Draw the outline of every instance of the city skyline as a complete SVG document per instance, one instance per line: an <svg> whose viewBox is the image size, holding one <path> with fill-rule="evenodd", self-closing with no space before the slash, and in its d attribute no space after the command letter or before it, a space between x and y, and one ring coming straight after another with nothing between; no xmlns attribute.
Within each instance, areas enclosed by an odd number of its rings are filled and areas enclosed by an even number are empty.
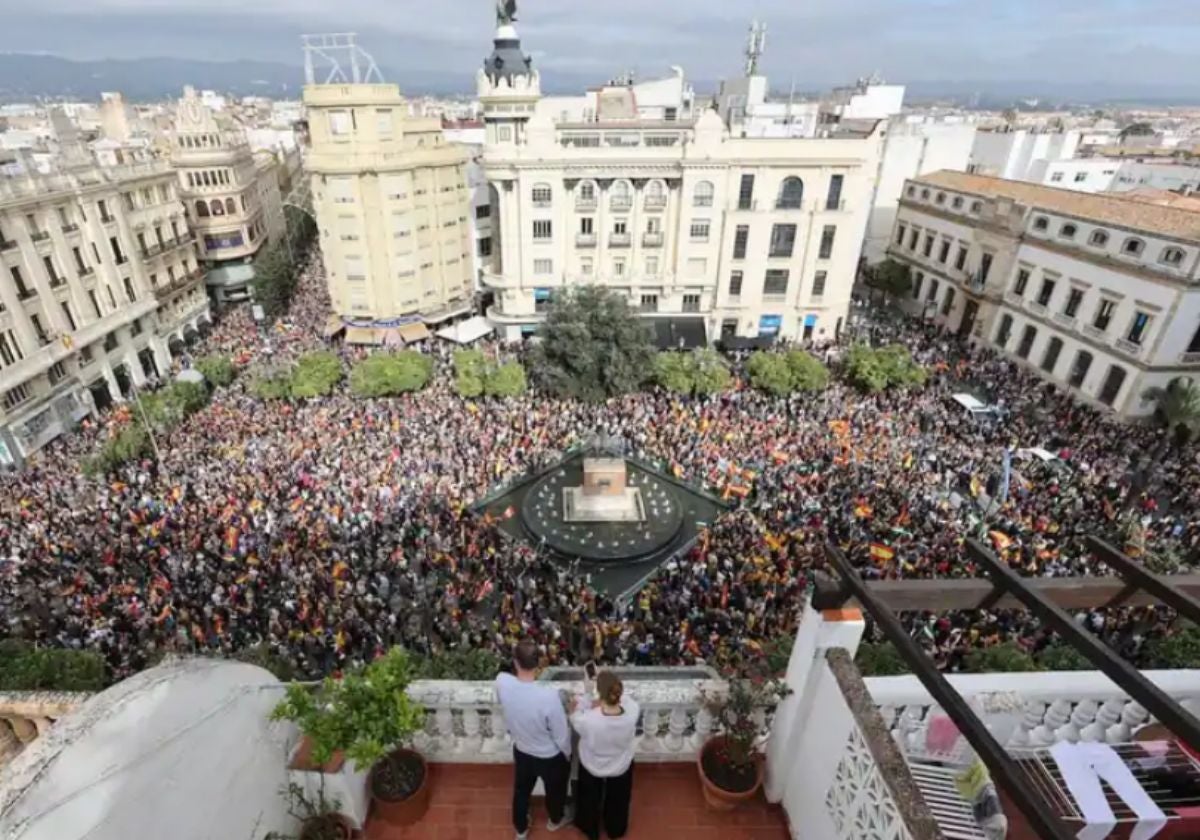
<svg viewBox="0 0 1200 840"><path fill-rule="evenodd" d="M595 83L629 68L644 77L665 73L670 64L682 64L691 78L708 81L740 74L747 25L756 16L770 27L763 69L781 87L794 79L799 89L810 90L876 72L897 83L990 87L1043 85L1024 92L1068 96L1074 91L1110 90L1113 97L1143 95L1148 88L1161 87L1165 97L1200 91L1189 72L1188 44L1200 33L1200 10L1157 0L1135 3L1128 0L1062 0L1049 9L1021 0L998 7L968 0L817 0L797 5L778 0L755 0L732 7L714 0L649 5L627 0L612 0L602 6L526 0L520 4L519 29L526 48L553 87ZM35 7L8 11L0 51L45 53L76 60L161 57L229 61L254 59L300 65L299 34L314 31L359 31L361 42L403 87L423 88L429 78L462 79L465 92L492 36L492 4L486 0L457 0L427 8L414 4L359 0L333 5L301 0L265 0L252 13L231 0L197 3L192 0L50 0Z"/></svg>

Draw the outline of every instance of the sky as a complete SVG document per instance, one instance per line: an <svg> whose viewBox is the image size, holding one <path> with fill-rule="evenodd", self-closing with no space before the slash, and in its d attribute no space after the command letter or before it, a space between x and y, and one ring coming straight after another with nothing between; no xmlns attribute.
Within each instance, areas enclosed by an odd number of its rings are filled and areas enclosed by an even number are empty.
<svg viewBox="0 0 1200 840"><path fill-rule="evenodd" d="M519 34L544 78L596 83L629 68L642 78L666 72L672 63L684 66L689 78L710 81L740 73L747 26L755 16L768 24L767 53L762 65L776 88L813 90L877 72L892 83L937 82L955 83L1023 81L1144 89L1200 85L1200 3L1195 0L601 0L519 0ZM48 53L78 59L166 56L218 60L253 59L301 64L300 33L350 30L399 84L426 75L462 75L465 89L489 48L494 24L493 0L11 0L0 0L0 51Z"/></svg>

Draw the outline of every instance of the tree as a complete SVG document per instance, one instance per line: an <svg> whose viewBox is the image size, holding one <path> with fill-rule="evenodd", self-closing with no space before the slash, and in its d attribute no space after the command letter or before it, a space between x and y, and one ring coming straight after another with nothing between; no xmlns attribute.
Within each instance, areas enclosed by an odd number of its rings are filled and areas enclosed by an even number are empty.
<svg viewBox="0 0 1200 840"><path fill-rule="evenodd" d="M1134 122L1122 129L1119 135L1119 142L1123 143L1128 137L1132 137L1151 136L1155 134L1155 130L1151 124L1147 122Z"/></svg>
<svg viewBox="0 0 1200 840"><path fill-rule="evenodd" d="M290 395L295 399L313 398L330 394L341 379L343 375L340 359L334 354L326 351L316 351L301 357L292 372L289 385Z"/></svg>
<svg viewBox="0 0 1200 840"><path fill-rule="evenodd" d="M558 291L551 299L545 323L539 332L541 340L533 351L533 374L546 390L557 395L591 401L597 401L636 390L653 373L654 353L647 327L630 309L624 296L599 286L584 286Z"/></svg>
<svg viewBox="0 0 1200 840"><path fill-rule="evenodd" d="M746 366L751 384L757 388L779 396L787 395L792 392L793 374L787 359L781 354L757 350L749 359Z"/></svg>
<svg viewBox="0 0 1200 840"><path fill-rule="evenodd" d="M195 369L202 374L212 387L223 387L228 385L233 381L236 371L232 361L228 356L220 355L210 355L198 359L195 364Z"/></svg>
<svg viewBox="0 0 1200 840"><path fill-rule="evenodd" d="M693 373L693 389L695 394L699 396L711 395L725 390L729 387L732 377L728 365L718 352L710 348L696 348L691 354Z"/></svg>
<svg viewBox="0 0 1200 840"><path fill-rule="evenodd" d="M1159 386L1148 388L1143 392L1142 398L1144 403L1155 403L1154 413L1155 417L1180 444L1184 444L1196 437L1200 431L1200 388L1191 377L1176 377L1165 387Z"/></svg>
<svg viewBox="0 0 1200 840"><path fill-rule="evenodd" d="M1052 671L1063 671L1094 670L1094 665L1074 648L1060 641L1056 641L1045 648L1036 656L1036 661L1042 669Z"/></svg>
<svg viewBox="0 0 1200 840"><path fill-rule="evenodd" d="M485 359L481 351L475 350L457 350L453 356L453 364L455 372L455 390L461 396L468 399L472 399L481 396L484 392L485 366Z"/></svg>
<svg viewBox="0 0 1200 840"><path fill-rule="evenodd" d="M654 378L658 385L666 390L681 394L691 394L694 386L694 381L691 360L688 354L680 352L659 352L656 356L654 362Z"/></svg>
<svg viewBox="0 0 1200 840"><path fill-rule="evenodd" d="M1200 629L1193 623L1180 621L1181 626L1172 627L1167 634L1150 642L1147 651L1147 659L1150 667L1172 669L1194 669L1200 666Z"/></svg>
<svg viewBox="0 0 1200 840"><path fill-rule="evenodd" d="M265 371L255 378L250 385L250 391L261 400L276 400L289 398L291 394L291 374L290 370L274 369Z"/></svg>
<svg viewBox="0 0 1200 840"><path fill-rule="evenodd" d="M204 385L190 382L175 382L157 391L140 397L141 403L146 419L155 430L164 432L172 428L184 419L204 407L208 399L208 391Z"/></svg>
<svg viewBox="0 0 1200 840"><path fill-rule="evenodd" d="M1027 672L1040 670L1034 658L1013 642L1006 642L974 650L967 655L965 663L967 672L976 673L1009 672Z"/></svg>
<svg viewBox="0 0 1200 840"><path fill-rule="evenodd" d="M284 243L280 241L269 245L255 260L253 266L255 274L253 282L254 299L257 304L261 305L267 318L274 319L286 312L297 283L296 271Z"/></svg>
<svg viewBox="0 0 1200 840"><path fill-rule="evenodd" d="M856 664L863 676L893 676L909 673L908 666L900 656L893 643L889 641L880 643L861 643L855 657Z"/></svg>
<svg viewBox="0 0 1200 840"><path fill-rule="evenodd" d="M895 297L905 297L911 292L912 284L911 272L909 267L895 260L888 258L870 269L867 276L867 282L871 287L878 289L886 295L891 295Z"/></svg>
<svg viewBox="0 0 1200 840"><path fill-rule="evenodd" d="M489 367L485 381L485 391L489 397L514 397L524 394L527 388L527 378L524 366L514 360L498 366Z"/></svg>
<svg viewBox="0 0 1200 840"><path fill-rule="evenodd" d="M107 667L103 658L95 652L50 648L38 648L25 641L12 638L0 641L0 691L69 691L94 692L103 689L107 682Z"/></svg>
<svg viewBox="0 0 1200 840"><path fill-rule="evenodd" d="M926 378L925 370L913 362L906 348L898 345L875 349L861 343L851 348L846 360L845 373L851 383L864 390L875 393L891 387L904 387L923 384Z"/></svg>
<svg viewBox="0 0 1200 840"><path fill-rule="evenodd" d="M351 372L350 389L357 397L376 397L393 396L422 389L428 382L432 374L433 361L422 353L410 350L397 353L377 353L367 357L355 365Z"/></svg>
<svg viewBox="0 0 1200 840"><path fill-rule="evenodd" d="M824 390L828 385L830 377L828 369L817 359L809 353L798 350L791 350L786 355L786 360L792 383L792 389L812 392Z"/></svg>

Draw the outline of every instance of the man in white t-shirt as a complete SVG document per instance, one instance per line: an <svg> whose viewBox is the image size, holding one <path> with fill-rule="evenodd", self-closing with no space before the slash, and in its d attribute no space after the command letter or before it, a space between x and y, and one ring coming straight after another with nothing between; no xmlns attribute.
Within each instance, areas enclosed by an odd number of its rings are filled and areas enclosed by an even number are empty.
<svg viewBox="0 0 1200 840"><path fill-rule="evenodd" d="M539 778L544 784L549 815L548 831L556 831L569 823L571 817L565 812L570 771L571 737L567 719L558 691L551 686L536 682L539 659L537 645L527 638L518 644L514 653L516 676L502 673L496 678L495 686L508 730L513 740L515 776L512 810L513 823L518 840L527 839L530 824L529 799Z"/></svg>

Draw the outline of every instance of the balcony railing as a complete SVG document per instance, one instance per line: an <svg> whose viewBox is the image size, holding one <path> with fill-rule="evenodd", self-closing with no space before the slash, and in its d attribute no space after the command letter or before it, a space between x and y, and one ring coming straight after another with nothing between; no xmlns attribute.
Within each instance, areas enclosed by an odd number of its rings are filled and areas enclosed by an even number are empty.
<svg viewBox="0 0 1200 840"><path fill-rule="evenodd" d="M576 197L575 202L575 209L578 211L593 211L597 209L598 203L596 197L588 198Z"/></svg>
<svg viewBox="0 0 1200 840"><path fill-rule="evenodd" d="M1076 318L1064 312L1054 314L1054 321L1062 326L1073 329L1076 324Z"/></svg>
<svg viewBox="0 0 1200 840"><path fill-rule="evenodd" d="M90 275L94 273L94 268L91 266L78 266L78 273L80 277L85 277Z"/></svg>
<svg viewBox="0 0 1200 840"><path fill-rule="evenodd" d="M642 239L642 244L646 247L662 247L664 240L664 235L660 232L644 232Z"/></svg>
<svg viewBox="0 0 1200 840"><path fill-rule="evenodd" d="M49 232L45 231L36 231L31 234L31 240L36 243L48 240L50 236Z"/></svg>
<svg viewBox="0 0 1200 840"><path fill-rule="evenodd" d="M596 248L597 240L596 234L578 233L576 235L576 246L582 248Z"/></svg>
<svg viewBox="0 0 1200 840"><path fill-rule="evenodd" d="M631 244L631 235L628 233L611 233L609 239L609 247L618 248L628 248Z"/></svg>
<svg viewBox="0 0 1200 840"><path fill-rule="evenodd" d="M1044 314L1046 310L1046 304L1040 302L1035 300L1027 301L1027 306L1030 311L1036 314Z"/></svg>
<svg viewBox="0 0 1200 840"><path fill-rule="evenodd" d="M1143 349L1143 345L1125 338L1118 338L1115 342L1115 347L1119 350L1129 355L1134 356L1140 355Z"/></svg>
<svg viewBox="0 0 1200 840"><path fill-rule="evenodd" d="M70 234L75 233L79 231L79 225L72 223L70 224L62 225L62 231L66 234Z"/></svg>
<svg viewBox="0 0 1200 840"><path fill-rule="evenodd" d="M12 240L0 240L0 252L8 250L17 247L17 242Z"/></svg>
<svg viewBox="0 0 1200 840"><path fill-rule="evenodd" d="M1200 352L1191 351L1180 354L1180 363L1185 364L1196 364L1200 363Z"/></svg>
<svg viewBox="0 0 1200 840"><path fill-rule="evenodd" d="M632 208L633 203L632 198L611 197L610 202L610 208L614 210L628 210Z"/></svg>
<svg viewBox="0 0 1200 840"><path fill-rule="evenodd" d="M1090 337L1098 339L1102 339L1105 337L1106 327L1102 328L1092 324L1088 324L1083 327L1084 334Z"/></svg>
<svg viewBox="0 0 1200 840"><path fill-rule="evenodd" d="M656 210L665 208L667 201L666 196L646 196L644 200L645 209L650 210Z"/></svg>

